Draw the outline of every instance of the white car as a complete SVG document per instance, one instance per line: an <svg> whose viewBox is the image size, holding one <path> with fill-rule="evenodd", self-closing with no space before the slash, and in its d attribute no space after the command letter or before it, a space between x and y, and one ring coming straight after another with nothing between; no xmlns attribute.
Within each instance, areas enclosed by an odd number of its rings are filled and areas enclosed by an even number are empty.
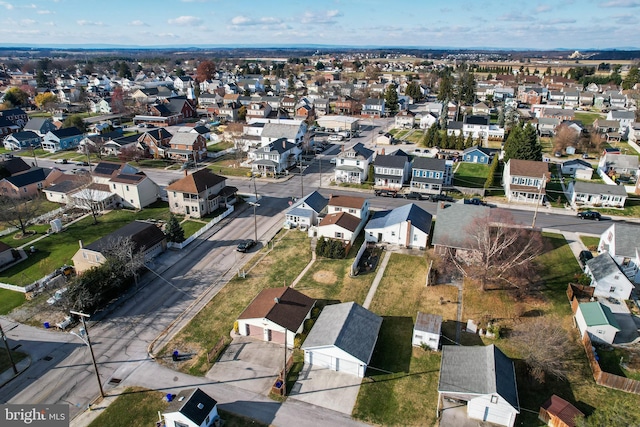
<svg viewBox="0 0 640 427"><path fill-rule="evenodd" d="M341 135L333 134L328 137L328 141L343 141L344 139L345 138Z"/></svg>
<svg viewBox="0 0 640 427"><path fill-rule="evenodd" d="M60 289L56 291L52 297L47 300L48 305L53 305L56 303L61 300L64 294L67 290L66 286L65 288Z"/></svg>

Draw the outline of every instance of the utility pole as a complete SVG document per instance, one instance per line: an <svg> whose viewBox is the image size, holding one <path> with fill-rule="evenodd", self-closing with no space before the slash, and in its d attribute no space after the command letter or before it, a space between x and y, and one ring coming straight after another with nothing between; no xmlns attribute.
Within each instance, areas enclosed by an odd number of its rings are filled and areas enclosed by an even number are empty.
<svg viewBox="0 0 640 427"><path fill-rule="evenodd" d="M1 325L0 326L0 334L4 343L7 353L8 356L13 369L14 375L17 375L18 373L12 354L9 347L8 342Z"/></svg>
<svg viewBox="0 0 640 427"><path fill-rule="evenodd" d="M80 312L74 311L70 311L71 314L81 317L82 327L83 325L84 334L86 334L86 343L89 348L98 384L101 397L104 398L105 396L99 374L98 369L89 334L88 330L86 326L85 318L89 318L90 315ZM83 338L80 336L81 340Z"/></svg>
<svg viewBox="0 0 640 427"><path fill-rule="evenodd" d="M257 220L256 209L259 204L257 203L258 199L256 183L255 179L255 175L253 178L254 187L255 201L251 204L253 205L254 225L254 240L257 244L258 241L257 226Z"/></svg>
<svg viewBox="0 0 640 427"><path fill-rule="evenodd" d="M541 195L542 191L545 186L546 182L546 176L547 175L543 174L541 182L540 182L536 205L533 218L531 228L534 229L535 227L536 220L539 207L539 206L541 202Z"/></svg>
<svg viewBox="0 0 640 427"><path fill-rule="evenodd" d="M301 198L304 198L304 194L303 177L303 166L302 159L300 159L299 164L300 171L301 185Z"/></svg>

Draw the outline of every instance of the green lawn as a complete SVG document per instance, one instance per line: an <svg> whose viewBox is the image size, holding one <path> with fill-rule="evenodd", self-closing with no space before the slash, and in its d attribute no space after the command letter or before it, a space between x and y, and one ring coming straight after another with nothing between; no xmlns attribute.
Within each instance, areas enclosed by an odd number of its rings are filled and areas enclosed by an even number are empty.
<svg viewBox="0 0 640 427"><path fill-rule="evenodd" d="M251 168L240 167L240 161L236 159L233 155L225 155L218 159L207 167L209 169L213 172L220 175L229 176L241 176L245 177L251 174Z"/></svg>
<svg viewBox="0 0 640 427"><path fill-rule="evenodd" d="M201 222L189 220L188 220L181 224L181 226L184 232L184 237L187 238L194 234L194 233L206 225Z"/></svg>
<svg viewBox="0 0 640 427"><path fill-rule="evenodd" d="M164 168L173 164L173 162L161 159L144 159L134 163L134 165L139 167L158 168Z"/></svg>
<svg viewBox="0 0 640 427"><path fill-rule="evenodd" d="M22 305L25 301L25 294L18 292L0 288L0 315L5 315L12 311L13 309Z"/></svg>
<svg viewBox="0 0 640 427"><path fill-rule="evenodd" d="M160 219L167 220L169 216L168 206L165 202L152 205L139 212L128 210L116 210L98 218L98 224L94 225L92 216L85 218L67 228L64 232L46 237L35 244L37 252L24 261L0 273L0 281L21 286L29 284L49 273L62 265L71 263L71 258L78 249L78 241L82 240L84 244L88 244L136 219Z"/></svg>
<svg viewBox="0 0 640 427"><path fill-rule="evenodd" d="M597 247L599 243L600 238L598 237L584 236L580 236L581 240L588 249L593 251L597 250Z"/></svg>
<svg viewBox="0 0 640 427"><path fill-rule="evenodd" d="M459 163L458 168L454 176L453 185L476 188L483 188L489 171L490 166L488 165L472 163L466 163Z"/></svg>
<svg viewBox="0 0 640 427"><path fill-rule="evenodd" d="M599 118L603 118L606 116L605 115L597 113L579 112L575 112L575 119L582 122L585 127L591 127L594 121Z"/></svg>
<svg viewBox="0 0 640 427"><path fill-rule="evenodd" d="M172 368L195 375L203 376L211 366L207 361L207 354L222 337L228 344L235 319L263 288L290 285L311 259L309 238L304 233L293 230L284 233L280 238L276 237L276 243L263 259L265 248L258 252L245 268L247 272L246 278L235 277L192 319L190 323L159 352L158 356L162 363L170 363ZM182 352L195 354L191 360L179 362L171 362L169 355L176 348Z"/></svg>
<svg viewBox="0 0 640 427"><path fill-rule="evenodd" d="M229 148L233 147L234 144L233 141L221 141L221 142L214 144L207 145L207 151L212 152L217 152L225 150Z"/></svg>
<svg viewBox="0 0 640 427"><path fill-rule="evenodd" d="M33 240L45 234L50 227L48 224L46 225L34 225L27 227L27 231L32 231L36 234L28 234L25 236L20 238L16 238L16 236L22 236L22 232L20 231L7 235L0 237L0 241L14 248L16 248L27 244Z"/></svg>
<svg viewBox="0 0 640 427"><path fill-rule="evenodd" d="M166 393L136 387L134 388L128 388L105 409L94 421L89 424L90 427L105 427L118 426L141 427L152 426L158 419L158 412L163 412L168 406L166 399Z"/></svg>

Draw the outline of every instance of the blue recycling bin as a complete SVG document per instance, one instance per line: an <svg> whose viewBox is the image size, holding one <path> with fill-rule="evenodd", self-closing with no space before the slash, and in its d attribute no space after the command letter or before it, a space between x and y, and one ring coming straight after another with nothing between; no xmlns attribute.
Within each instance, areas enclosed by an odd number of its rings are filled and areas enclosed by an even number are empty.
<svg viewBox="0 0 640 427"><path fill-rule="evenodd" d="M50 323L48 322L44 322L43 326L44 326L45 329L49 329L50 327Z"/></svg>
<svg viewBox="0 0 640 427"><path fill-rule="evenodd" d="M167 402L171 402L172 401L174 396L170 393L169 392L166 396L166 398Z"/></svg>

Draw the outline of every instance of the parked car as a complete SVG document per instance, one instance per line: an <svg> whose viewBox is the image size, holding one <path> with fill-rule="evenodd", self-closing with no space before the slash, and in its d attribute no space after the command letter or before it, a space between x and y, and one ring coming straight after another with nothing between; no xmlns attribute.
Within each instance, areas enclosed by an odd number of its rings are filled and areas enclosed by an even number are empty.
<svg viewBox="0 0 640 427"><path fill-rule="evenodd" d="M48 305L53 305L62 299L62 298L67 290L66 286L65 288L60 289L56 291L52 297L47 300Z"/></svg>
<svg viewBox="0 0 640 427"><path fill-rule="evenodd" d="M389 197L395 198L397 194L397 192L392 190L375 190L375 194L376 196Z"/></svg>
<svg viewBox="0 0 640 427"><path fill-rule="evenodd" d="M430 200L434 202L442 201L449 202L454 202L454 198L453 197L441 194L434 194L430 196Z"/></svg>
<svg viewBox="0 0 640 427"><path fill-rule="evenodd" d="M330 164L335 164L337 163L337 159L334 157L330 159Z"/></svg>
<svg viewBox="0 0 640 427"><path fill-rule="evenodd" d="M249 239L244 241L239 244L238 245L236 249L239 252L247 253L252 247L256 245L256 241L252 239Z"/></svg>
<svg viewBox="0 0 640 427"><path fill-rule="evenodd" d="M335 142L343 141L344 139L343 135L333 134L328 137L328 141L337 141Z"/></svg>
<svg viewBox="0 0 640 427"><path fill-rule="evenodd" d="M487 204L486 202L479 198L473 198L469 199L466 199L464 200L464 204L470 204L480 206L486 206Z"/></svg>
<svg viewBox="0 0 640 427"><path fill-rule="evenodd" d="M591 251L587 250L584 250L579 253L579 260L582 266L584 267L587 261L593 258L593 255Z"/></svg>
<svg viewBox="0 0 640 427"><path fill-rule="evenodd" d="M88 173L88 170L84 168L76 168L69 171L73 174L83 174Z"/></svg>
<svg viewBox="0 0 640 427"><path fill-rule="evenodd" d="M601 215L599 212L593 211L585 211L577 213L577 217L584 220L585 219L600 221L601 219Z"/></svg>
<svg viewBox="0 0 640 427"><path fill-rule="evenodd" d="M86 161L78 161L74 163L76 164L74 165L81 166L90 166L90 164Z"/></svg>
<svg viewBox="0 0 640 427"><path fill-rule="evenodd" d="M415 192L404 193L403 196L406 199L422 200L423 198L421 193Z"/></svg>
<svg viewBox="0 0 640 427"><path fill-rule="evenodd" d="M67 164L69 163L67 159L58 159L54 162L57 164Z"/></svg>

